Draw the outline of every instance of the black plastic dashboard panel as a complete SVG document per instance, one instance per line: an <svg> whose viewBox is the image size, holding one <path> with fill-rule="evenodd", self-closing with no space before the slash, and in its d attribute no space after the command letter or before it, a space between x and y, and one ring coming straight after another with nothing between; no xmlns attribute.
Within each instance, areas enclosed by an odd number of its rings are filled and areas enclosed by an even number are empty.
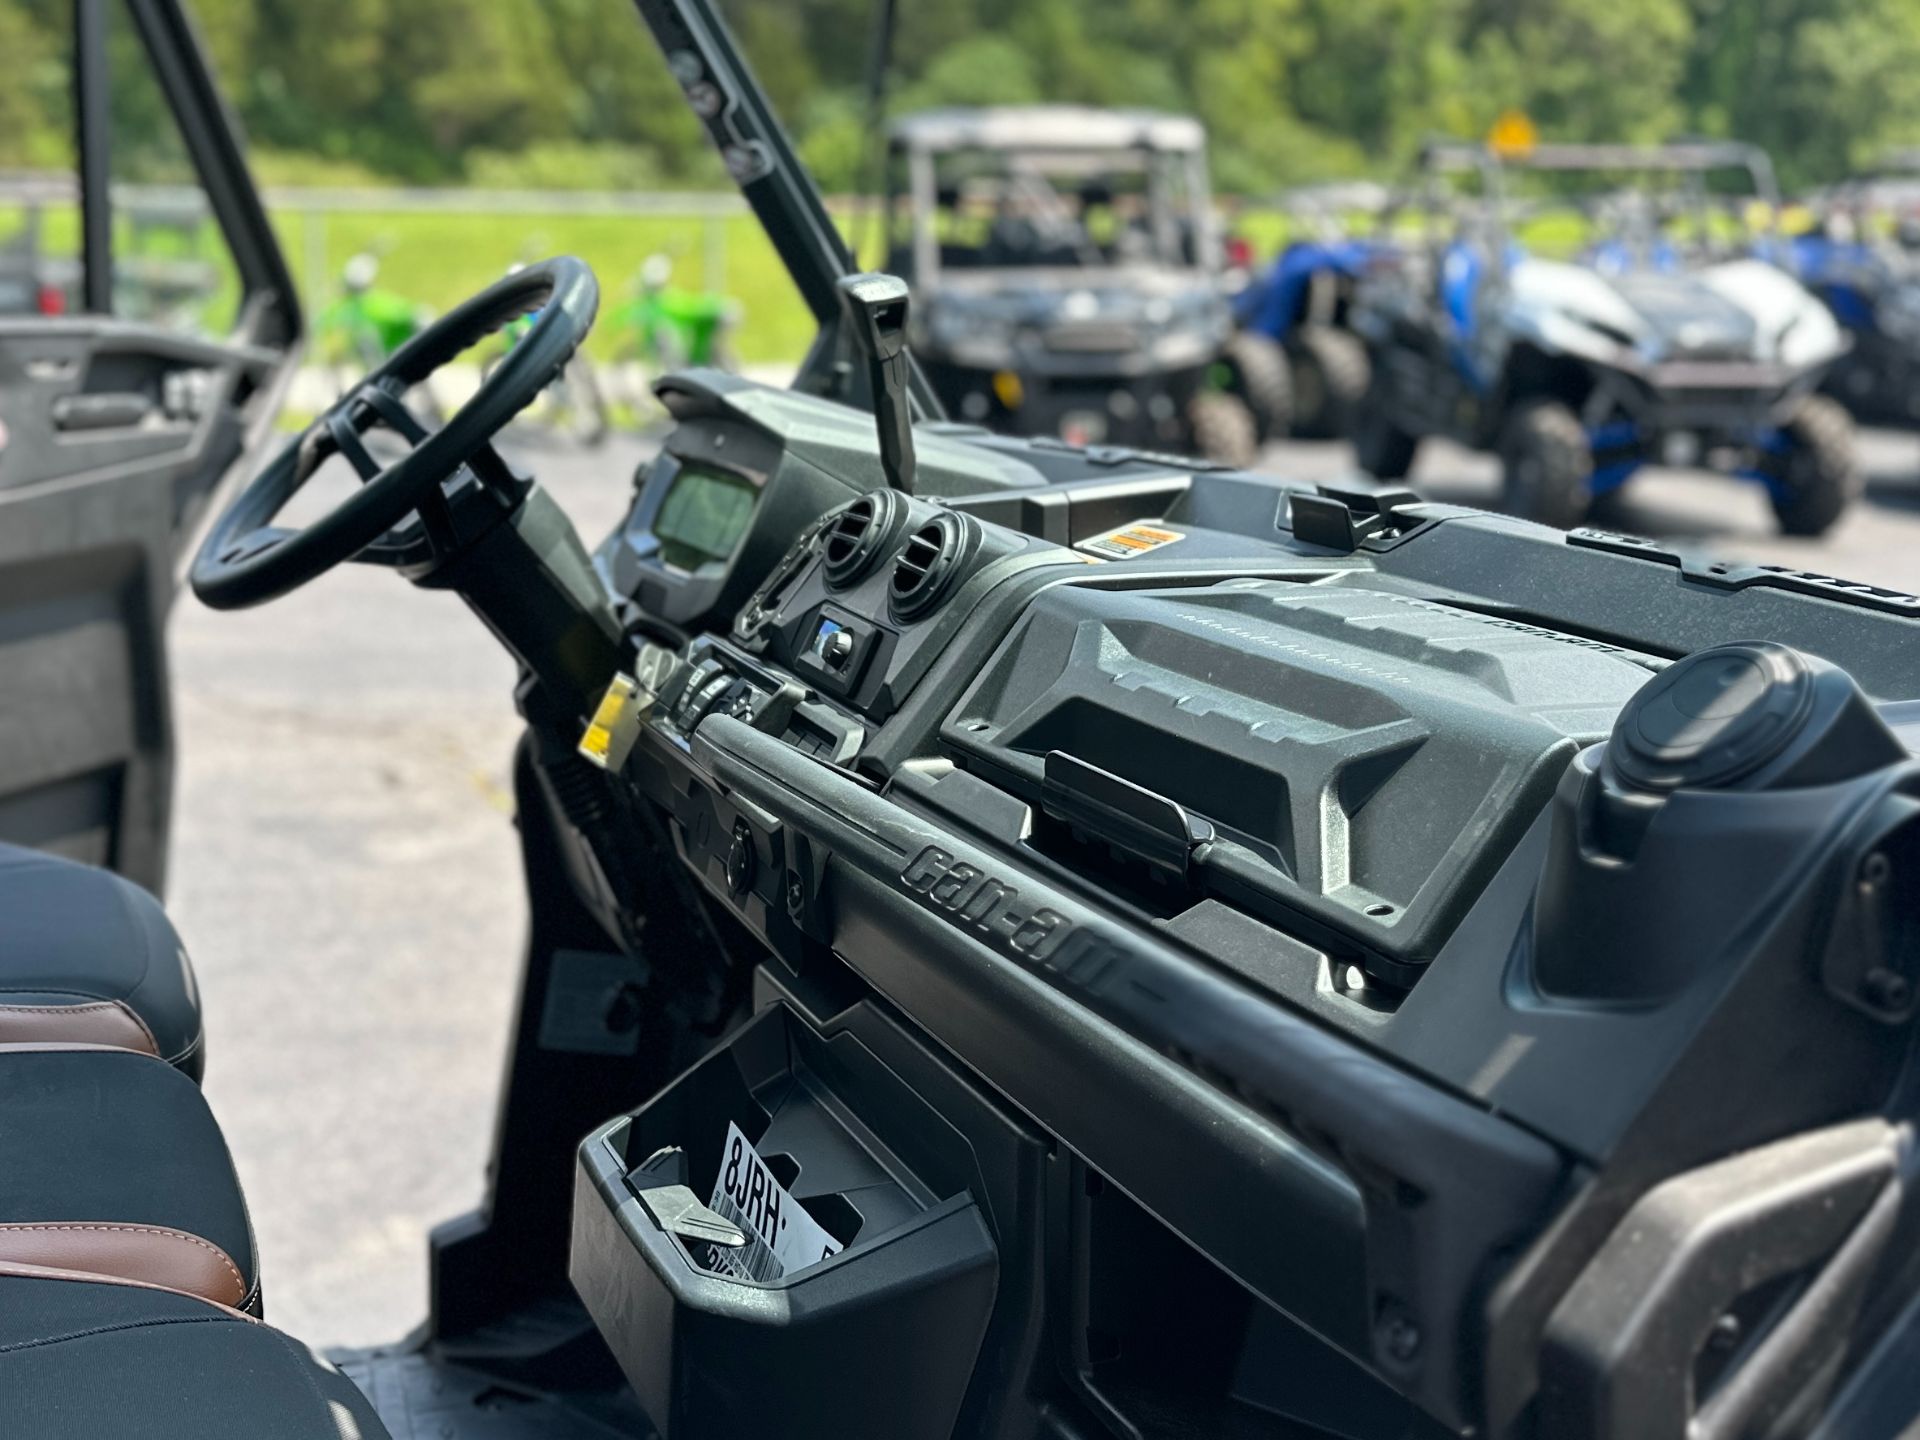
<svg viewBox="0 0 1920 1440"><path fill-rule="evenodd" d="M710 393L682 421L754 427L778 443L771 484L805 493L808 521L735 563L731 585L757 575L751 600L668 646L661 678L621 777L710 902L765 948L759 975L878 1005L1021 1116L1063 1161L1111 1185L1156 1230L1363 1367L1372 1382L1457 1433L1546 1439L1530 1422L1545 1328L1560 1297L1592 1268L1639 1196L1681 1172L1891 1103L1911 1031L1860 985L1870 965L1920 968L1911 924L1879 921L1863 877L1920 867L1918 619L1884 597L1775 581L1412 499L982 437L957 427L926 427L920 473L937 492L842 501L848 481L877 482L865 419L816 402L702 378ZM1680 655L1758 636L1843 665L1880 705L1861 700L1819 783L1638 795L1608 781L1603 760L1623 709ZM937 605L904 614L889 588L909 538L952 510L968 545ZM1179 530L1179 543L1094 565L1072 546L1135 522ZM869 553L829 574L830 525L880 524Z"/></svg>
<svg viewBox="0 0 1920 1440"><path fill-rule="evenodd" d="M829 511L882 484L870 418L842 407L775 390L718 370L693 370L672 375L659 386L660 397L678 422L663 444L661 458L642 469L628 516L596 552L596 564L608 588L631 603L629 615L689 631L725 629L795 541ZM689 569L669 563L656 528L681 467L689 464L737 477L759 496L744 533L726 558ZM931 496L1015 492L1043 485L1041 473L1011 454L1000 456L957 441L928 438L920 444L916 493Z"/></svg>
<svg viewBox="0 0 1920 1440"><path fill-rule="evenodd" d="M1040 595L956 708L942 738L966 763L1048 811L1124 845L1129 840L1072 804L1072 784L1054 778L1062 756L1170 803L1167 868L1194 893L1229 900L1281 923L1305 913L1397 963L1428 961L1547 798L1575 750L1606 735L1620 707L1662 663L1645 656L1380 590L1247 579L1174 589L1115 591L1065 583Z"/></svg>
<svg viewBox="0 0 1920 1440"><path fill-rule="evenodd" d="M1913 698L1920 614L1885 607L1872 595L1794 586L1750 568L1694 563L1658 546L1602 548L1572 535L1462 510L1379 561L1384 575L1451 593L1478 609L1671 657L1731 641L1764 638L1818 655L1848 671L1868 694L1884 701Z"/></svg>
<svg viewBox="0 0 1920 1440"><path fill-rule="evenodd" d="M814 855L837 954L1040 1123L1074 1138L1075 1147L1151 1210L1280 1309L1372 1364L1445 1420L1470 1423L1466 1311L1492 1257L1531 1231L1567 1178L1553 1147L1396 1069L1011 864L738 720L715 714L695 734L694 761ZM1224 1189L1198 1182L1203 1170L1232 1157L1215 1143L1182 1145L1170 1124L1150 1143L1167 1103L1152 1091L1205 1086L1260 1140ZM1408 1347L1406 1326L1429 1339Z"/></svg>

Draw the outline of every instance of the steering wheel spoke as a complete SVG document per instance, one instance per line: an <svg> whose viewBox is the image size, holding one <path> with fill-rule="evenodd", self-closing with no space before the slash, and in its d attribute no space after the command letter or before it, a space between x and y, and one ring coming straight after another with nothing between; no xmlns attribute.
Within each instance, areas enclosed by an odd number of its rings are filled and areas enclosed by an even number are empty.
<svg viewBox="0 0 1920 1440"><path fill-rule="evenodd" d="M434 487L423 496L416 511L433 559L442 559L459 548L460 538L454 514L443 484Z"/></svg>
<svg viewBox="0 0 1920 1440"><path fill-rule="evenodd" d="M412 387L398 376L389 375L376 378L356 391L356 398L367 406L376 418L415 447L427 440L432 430L405 404L405 394Z"/></svg>
<svg viewBox="0 0 1920 1440"><path fill-rule="evenodd" d="M505 502L516 502L529 484L528 479L513 468L490 441L482 446L467 460L468 467L481 486Z"/></svg>
<svg viewBox="0 0 1920 1440"><path fill-rule="evenodd" d="M382 473L384 468L366 444L362 431L353 421L351 400L346 404L337 406L324 417L324 423L331 450L343 456L349 461L364 483L377 479Z"/></svg>

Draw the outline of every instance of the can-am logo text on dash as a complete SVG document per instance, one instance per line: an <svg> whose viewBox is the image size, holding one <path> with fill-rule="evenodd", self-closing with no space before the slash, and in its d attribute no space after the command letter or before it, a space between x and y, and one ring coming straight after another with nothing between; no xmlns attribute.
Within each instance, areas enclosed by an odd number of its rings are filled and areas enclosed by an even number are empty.
<svg viewBox="0 0 1920 1440"><path fill-rule="evenodd" d="M1051 908L1023 903L1019 889L939 846L925 845L901 872L900 879L907 890L945 918L977 933L984 941L1014 959L1046 969L1083 986L1094 983L1121 954L1113 944Z"/></svg>

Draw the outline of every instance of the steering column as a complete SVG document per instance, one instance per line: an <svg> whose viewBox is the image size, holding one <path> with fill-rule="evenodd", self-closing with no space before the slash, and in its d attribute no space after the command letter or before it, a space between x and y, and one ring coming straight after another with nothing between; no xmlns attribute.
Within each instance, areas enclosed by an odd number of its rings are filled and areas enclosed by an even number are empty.
<svg viewBox="0 0 1920 1440"><path fill-rule="evenodd" d="M393 568L418 585L457 592L546 692L545 706L578 719L589 714L619 662L620 633L610 602L571 523L545 490L507 464L492 442L560 373L593 326L598 284L583 261L561 257L514 272L436 321L341 398L255 475L215 522L196 557L190 583L203 602L216 609L245 608L278 598L348 560ZM440 430L430 430L405 404L406 393L492 333L528 314L536 316L527 332ZM273 523L331 456L343 456L359 476L360 487L304 528ZM384 464L367 440L378 429L407 446L402 457Z"/></svg>

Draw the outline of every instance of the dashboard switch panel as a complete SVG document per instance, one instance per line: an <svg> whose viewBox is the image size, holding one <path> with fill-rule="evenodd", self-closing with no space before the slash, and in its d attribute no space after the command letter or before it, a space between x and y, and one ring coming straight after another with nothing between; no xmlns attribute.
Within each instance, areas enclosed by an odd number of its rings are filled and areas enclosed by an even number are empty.
<svg viewBox="0 0 1920 1440"><path fill-rule="evenodd" d="M822 606L802 649L795 655L795 669L827 692L841 697L858 688L868 663L883 637L893 632L838 606L829 604Z"/></svg>

